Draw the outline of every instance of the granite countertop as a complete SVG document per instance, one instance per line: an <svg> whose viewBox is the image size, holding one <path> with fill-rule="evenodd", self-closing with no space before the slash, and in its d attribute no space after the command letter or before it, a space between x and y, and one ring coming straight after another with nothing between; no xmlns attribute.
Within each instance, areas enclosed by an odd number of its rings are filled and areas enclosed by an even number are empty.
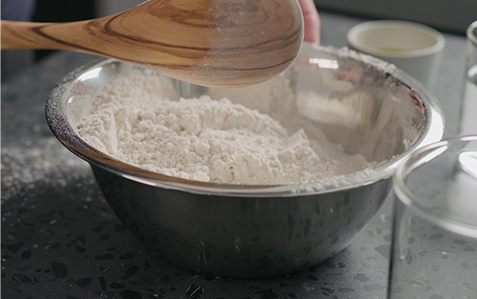
<svg viewBox="0 0 477 299"><path fill-rule="evenodd" d="M191 272L169 264L154 256L140 245L119 221L106 202L96 184L88 165L65 149L50 132L44 117L44 106L49 93L60 79L75 68L95 58L89 55L69 52L58 52L40 63L28 69L2 85L2 297L7 298L60 298L64 299L85 298L249 298L273 299L284 298L385 298L386 291L391 233L392 198L389 198L377 215L351 245L330 260L297 274L268 279L238 280ZM464 70L465 37L445 33L447 43L443 62L434 92L441 102L447 119L447 136L456 134L460 94ZM366 20L322 12L322 44L340 47L346 45L346 33L352 26Z"/></svg>

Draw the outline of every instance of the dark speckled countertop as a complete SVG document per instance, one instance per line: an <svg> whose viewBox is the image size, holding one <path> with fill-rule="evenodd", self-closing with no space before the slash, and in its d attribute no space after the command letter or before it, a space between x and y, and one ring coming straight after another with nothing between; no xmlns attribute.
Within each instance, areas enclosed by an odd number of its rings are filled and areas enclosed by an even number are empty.
<svg viewBox="0 0 477 299"><path fill-rule="evenodd" d="M287 298L385 298L391 233L391 197L377 215L352 244L333 258L324 263L297 274L270 279L250 280L235 280L190 272L169 264L157 258L143 248L116 218L97 187L88 165L65 149L50 132L44 117L44 106L49 93L62 76L95 57L89 55L67 52L59 52L2 84L2 157L2 298L18 298L80 299L87 298L189 298L264 299ZM459 102L464 66L465 40L463 36L445 34L447 42L444 59L434 92L440 100L447 118L447 136L456 134ZM346 44L346 32L354 25L365 20L322 12L322 43L340 47Z"/></svg>

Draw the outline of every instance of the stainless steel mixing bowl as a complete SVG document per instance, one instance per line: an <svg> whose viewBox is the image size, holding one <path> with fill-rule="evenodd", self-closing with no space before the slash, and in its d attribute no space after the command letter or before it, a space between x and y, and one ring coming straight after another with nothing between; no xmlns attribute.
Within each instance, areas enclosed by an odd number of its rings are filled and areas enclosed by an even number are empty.
<svg viewBox="0 0 477 299"><path fill-rule="evenodd" d="M87 112L96 92L111 81L136 67L114 60L101 60L93 62L67 75L52 92L46 107L46 117L52 131L62 144L79 157L89 162L97 182L111 208L135 236L160 257L182 267L237 278L271 277L299 271L328 259L346 247L376 214L388 195L392 182L390 178L400 160L419 146L442 139L444 128L444 117L437 100L422 84L393 66L376 59L347 50L305 44L295 64L274 81L285 78L296 99L296 104L291 110L302 119L322 129L331 141L342 143L349 153L360 153L370 160L388 160L369 171L344 176L334 180L270 186L216 184L193 181L150 172L121 162L88 145L76 132L76 123ZM208 93L237 94L237 90L214 90L170 79L179 96L190 97ZM304 104L299 101L300 95L316 95L315 99ZM238 90L243 95L254 88L253 87Z"/></svg>

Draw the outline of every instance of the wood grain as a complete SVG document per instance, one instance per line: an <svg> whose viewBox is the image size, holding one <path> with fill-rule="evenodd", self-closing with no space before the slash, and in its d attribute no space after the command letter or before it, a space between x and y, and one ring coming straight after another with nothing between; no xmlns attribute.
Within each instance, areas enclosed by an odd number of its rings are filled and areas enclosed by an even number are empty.
<svg viewBox="0 0 477 299"><path fill-rule="evenodd" d="M111 16L90 20L66 23L41 23L2 21L1 50L14 49L51 49L80 51L113 58L139 65L178 79L205 86L228 87L245 86L265 81L281 73L295 58L300 50L303 38L303 21L300 7L296 0L150 0L130 9Z"/></svg>

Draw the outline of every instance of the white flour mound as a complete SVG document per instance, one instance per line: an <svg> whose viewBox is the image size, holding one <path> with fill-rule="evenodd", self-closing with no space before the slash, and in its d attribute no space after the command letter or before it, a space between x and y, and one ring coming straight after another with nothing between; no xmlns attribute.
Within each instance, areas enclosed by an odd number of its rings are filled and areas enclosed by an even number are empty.
<svg viewBox="0 0 477 299"><path fill-rule="evenodd" d="M269 115L232 102L228 99L212 100L209 96L187 99L178 99L171 87L158 76L148 76L134 72L129 75L112 81L97 95L88 114L77 124L77 131L82 138L94 147L124 162L152 171L164 174L193 180L217 183L259 185L283 184L318 180L356 172L376 165L367 161L362 155L347 155L341 145L330 143L322 133L313 133L313 139L309 139L303 128L290 132ZM261 102L260 98L247 100Z"/></svg>

